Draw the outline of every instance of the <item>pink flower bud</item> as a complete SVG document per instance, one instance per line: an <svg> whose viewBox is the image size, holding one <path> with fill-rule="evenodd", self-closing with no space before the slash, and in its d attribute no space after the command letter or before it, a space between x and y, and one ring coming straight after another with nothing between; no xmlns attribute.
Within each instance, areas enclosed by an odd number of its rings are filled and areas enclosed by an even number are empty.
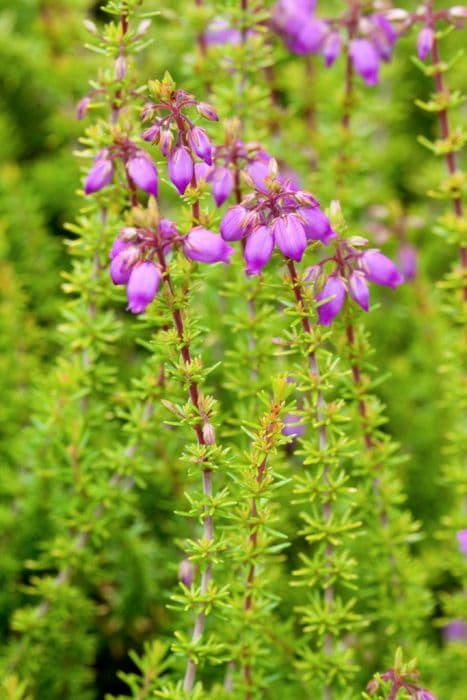
<svg viewBox="0 0 467 700"><path fill-rule="evenodd" d="M376 85L379 81L379 70L380 58L373 44L368 39L355 39L350 44L349 52L355 70L363 79L367 85L372 86Z"/></svg>
<svg viewBox="0 0 467 700"><path fill-rule="evenodd" d="M212 180L212 194L217 206L220 207L229 197L234 187L234 179L232 173L229 168L222 167L224 168L216 168L213 172L211 180Z"/></svg>
<svg viewBox="0 0 467 700"><path fill-rule="evenodd" d="M78 120L82 120L85 116L87 112L89 106L91 102L91 98L89 96L85 96L77 103L76 108L76 115Z"/></svg>
<svg viewBox="0 0 467 700"><path fill-rule="evenodd" d="M300 437L304 434L305 428L302 417L291 413L287 413L284 418L284 426L282 430L282 435L289 436L295 438Z"/></svg>
<svg viewBox="0 0 467 700"><path fill-rule="evenodd" d="M111 181L113 176L114 168L112 160L104 155L107 151L101 151L96 157L93 165L89 171L85 181L84 192L88 195L96 192L108 185Z"/></svg>
<svg viewBox="0 0 467 700"><path fill-rule="evenodd" d="M170 153L168 160L168 170L169 178L176 187L180 194L184 194L185 190L192 180L194 171L193 165L193 161L189 153L185 147L180 146L173 149Z"/></svg>
<svg viewBox="0 0 467 700"><path fill-rule="evenodd" d="M341 278L336 275L332 275L327 280L323 288L315 297L318 302L328 299L318 306L317 310L319 323L326 326L330 325L341 309L345 300L346 292L345 286Z"/></svg>
<svg viewBox="0 0 467 700"><path fill-rule="evenodd" d="M318 240L327 245L332 238L336 235L331 226L329 219L319 207L301 207L298 211L303 220L303 227L308 240Z"/></svg>
<svg viewBox="0 0 467 700"><path fill-rule="evenodd" d="M151 261L144 261L135 265L131 272L127 287L128 309L135 314L142 313L153 300L158 290L161 279L161 275L159 269Z"/></svg>
<svg viewBox="0 0 467 700"><path fill-rule="evenodd" d="M458 541L460 553L467 557L467 529L461 529L463 530L458 531L456 536Z"/></svg>
<svg viewBox="0 0 467 700"><path fill-rule="evenodd" d="M434 30L430 27L424 27L420 32L417 38L417 50L418 56L421 60L425 60L432 50L434 42L435 36Z"/></svg>
<svg viewBox="0 0 467 700"><path fill-rule="evenodd" d="M237 205L228 209L223 218L220 225L220 232L224 240L229 241L240 240L246 234L245 219L248 214L247 210L242 205Z"/></svg>
<svg viewBox="0 0 467 700"><path fill-rule="evenodd" d="M392 261L376 249L371 249L362 254L360 261L362 267L368 280L376 284L390 287L394 289L404 281L402 276Z"/></svg>
<svg viewBox="0 0 467 700"><path fill-rule="evenodd" d="M185 558L180 563L178 571L178 578L185 586L190 587L193 581L194 577L194 568L193 563L189 560Z"/></svg>
<svg viewBox="0 0 467 700"><path fill-rule="evenodd" d="M200 226L197 226L191 230L183 240L183 246L185 254L191 260L207 263L213 263L222 262L226 264L230 264L230 256L234 253L234 249L226 244L224 240L218 235Z"/></svg>
<svg viewBox="0 0 467 700"><path fill-rule="evenodd" d="M125 55L120 55L115 62L115 73L117 80L123 80L127 72L127 61Z"/></svg>
<svg viewBox="0 0 467 700"><path fill-rule="evenodd" d="M323 55L325 62L326 67L331 67L335 61L339 56L341 51L341 41L340 36L338 32L331 32L326 38L323 45Z"/></svg>
<svg viewBox="0 0 467 700"><path fill-rule="evenodd" d="M143 139L148 142L155 143L159 140L160 134L160 125L156 124L143 131L142 136Z"/></svg>
<svg viewBox="0 0 467 700"><path fill-rule="evenodd" d="M265 226L261 226L254 229L247 239L245 247L244 256L247 265L246 269L247 275L255 275L259 274L270 259L274 248L274 236L270 227Z"/></svg>
<svg viewBox="0 0 467 700"><path fill-rule="evenodd" d="M174 137L172 131L167 129L163 129L160 133L160 149L163 156L167 157L171 151L173 143Z"/></svg>
<svg viewBox="0 0 467 700"><path fill-rule="evenodd" d="M353 271L349 278L349 292L351 296L363 310L368 312L369 308L369 289L363 272Z"/></svg>
<svg viewBox="0 0 467 700"><path fill-rule="evenodd" d="M149 194L150 194L157 198L158 190L158 174L155 164L151 161L147 155L142 153L132 157L127 161L127 170L130 177L136 185L138 187Z"/></svg>
<svg viewBox="0 0 467 700"><path fill-rule="evenodd" d="M123 249L116 255L113 258L110 265L110 274L113 284L118 285L123 285L128 283L131 272L130 257L126 254L127 250ZM129 243L125 245L128 247Z"/></svg>
<svg viewBox="0 0 467 700"><path fill-rule="evenodd" d="M212 165L212 154L213 148L208 136L204 129L196 126L189 130L188 139L192 149L200 159L204 161L208 165Z"/></svg>
<svg viewBox="0 0 467 700"><path fill-rule="evenodd" d="M213 108L208 104L200 101L197 105L197 109L200 114L207 119L211 121L218 121L219 117Z"/></svg>
<svg viewBox="0 0 467 700"><path fill-rule="evenodd" d="M417 272L418 260L416 248L408 243L403 243L399 249L398 258L398 264L405 281L410 281L415 279Z"/></svg>
<svg viewBox="0 0 467 700"><path fill-rule="evenodd" d="M307 245L307 240L303 226L298 217L292 214L275 219L273 226L274 238L277 246L284 256L299 262L302 258Z"/></svg>

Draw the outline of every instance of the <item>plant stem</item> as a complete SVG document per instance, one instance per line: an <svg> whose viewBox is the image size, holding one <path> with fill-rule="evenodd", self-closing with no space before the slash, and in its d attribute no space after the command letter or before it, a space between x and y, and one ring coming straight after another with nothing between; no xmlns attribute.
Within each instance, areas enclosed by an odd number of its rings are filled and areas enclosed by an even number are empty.
<svg viewBox="0 0 467 700"><path fill-rule="evenodd" d="M186 338L183 317L181 311L174 305L175 293L164 253L160 248L157 255L162 269L164 279L170 296L173 322L181 345L180 352L184 363L188 368L192 362L189 344ZM201 421L195 424L194 428L199 445L207 445L203 429L209 422L202 405L202 399L197 381L190 381L189 390L190 399ZM195 660L188 658L183 685L185 691L191 692L195 683L197 666ZM214 539L214 524L212 515L208 515L208 506L204 506L205 516L203 520L203 537L209 545ZM203 608L196 617L192 633L192 643L196 642L204 633L206 613ZM207 501L212 497L212 469L204 468L202 472L202 486L204 495ZM202 574L200 591L201 596L205 596L212 578L212 561L209 561Z"/></svg>
<svg viewBox="0 0 467 700"><path fill-rule="evenodd" d="M328 443L327 429L325 419L326 402L320 386L320 371L315 351L310 351L308 355L310 373L314 379L317 390L316 411L316 416L318 428L318 439L319 451L326 451ZM292 260L288 260L287 264L298 309L301 313L301 321L304 332L311 336L312 332L309 316L309 311L303 297L301 284L298 277L295 265ZM324 598L328 611L332 609L334 598L334 589L332 583L327 583L324 588ZM324 653L329 656L333 650L333 635L327 632L324 639ZM323 515L325 523L329 523L332 513L331 502L326 498L323 507ZM326 683L323 689L323 700L332 700L332 687ZM329 484L329 465L325 464L323 472L323 481L325 485ZM325 552L328 564L333 554L333 546L328 543Z"/></svg>

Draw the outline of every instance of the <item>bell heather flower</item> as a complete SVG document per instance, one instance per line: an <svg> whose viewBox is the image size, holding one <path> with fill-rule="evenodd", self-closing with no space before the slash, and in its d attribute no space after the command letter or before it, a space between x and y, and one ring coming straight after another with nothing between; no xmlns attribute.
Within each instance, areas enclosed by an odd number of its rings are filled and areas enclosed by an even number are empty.
<svg viewBox="0 0 467 700"><path fill-rule="evenodd" d="M230 257L233 253L234 249L225 243L225 241L218 235L200 226L197 226L191 230L183 240L183 248L186 256L192 260L201 262L210 263L222 262L226 264L230 264Z"/></svg>
<svg viewBox="0 0 467 700"><path fill-rule="evenodd" d="M304 434L305 428L302 417L296 414L291 413L287 413L284 418L284 426L282 430L282 435L289 436L295 438L300 437Z"/></svg>
<svg viewBox="0 0 467 700"><path fill-rule="evenodd" d="M323 303L318 306L317 310L319 322L323 325L329 326L337 315L341 309L345 300L346 292L344 283L340 277L336 275L331 275L327 280L322 290L315 295L318 302L323 301Z"/></svg>
<svg viewBox="0 0 467 700"><path fill-rule="evenodd" d="M397 34L389 21L382 14L373 14L370 18L370 22L372 26L371 39L377 51L383 60L388 62L391 57L392 50L397 38Z"/></svg>
<svg viewBox="0 0 467 700"><path fill-rule="evenodd" d="M173 149L170 153L168 160L168 170L169 178L176 187L180 194L184 194L185 190L192 180L194 171L194 167L192 159L189 153L185 147L180 146Z"/></svg>
<svg viewBox="0 0 467 700"><path fill-rule="evenodd" d="M267 168L261 163L261 171L264 176L260 181L250 178L251 185L255 187L255 191L247 196L242 203L228 210L221 223L221 235L227 240L236 240L246 238L244 253L248 274L258 274L270 258L275 244L285 257L299 262L302 258L308 242L305 230L306 219L303 213L319 205L310 193L299 190L296 185L286 178L277 174L277 163L271 159Z"/></svg>
<svg viewBox="0 0 467 700"><path fill-rule="evenodd" d="M417 50L418 56L421 60L425 60L430 53L433 47L435 36L434 30L430 27L424 27L420 32L417 38Z"/></svg>
<svg viewBox="0 0 467 700"><path fill-rule="evenodd" d="M325 62L326 67L331 67L340 54L341 50L341 40L340 36L338 32L332 31L334 32L329 33L325 39L323 45L323 55Z"/></svg>
<svg viewBox="0 0 467 700"><path fill-rule="evenodd" d="M376 85L379 81L379 70L380 58L373 44L368 39L355 39L350 43L349 52L355 70L363 79L367 85L372 86Z"/></svg>
<svg viewBox="0 0 467 700"><path fill-rule="evenodd" d="M217 206L220 207L229 197L234 187L234 179L231 170L227 168L216 168L213 172L211 177L212 185L212 194Z"/></svg>
<svg viewBox="0 0 467 700"><path fill-rule="evenodd" d="M304 207L299 209L299 213L303 221L303 227L308 240L317 240L327 245L332 238L336 235L332 228L328 218L319 207L309 208Z"/></svg>
<svg viewBox="0 0 467 700"><path fill-rule="evenodd" d="M412 281L416 277L418 265L418 260L417 251L415 247L408 243L402 243L398 253L398 265L405 281Z"/></svg>
<svg viewBox="0 0 467 700"><path fill-rule="evenodd" d="M205 130L199 127L195 126L188 132L188 139L191 147L198 157L208 165L212 165L212 154L213 148L210 140Z"/></svg>
<svg viewBox="0 0 467 700"><path fill-rule="evenodd" d="M349 277L348 284L350 296L357 302L362 309L368 312L369 308L369 289L363 272L357 271L353 271Z"/></svg>
<svg viewBox="0 0 467 700"><path fill-rule="evenodd" d="M467 529L463 529L457 532L457 538L460 552L464 555L467 556Z"/></svg>
<svg viewBox="0 0 467 700"><path fill-rule="evenodd" d="M368 280L377 284L390 287L394 289L404 281L402 276L393 262L379 251L374 248L363 253L360 259L360 263Z"/></svg>
<svg viewBox="0 0 467 700"><path fill-rule="evenodd" d="M158 191L158 175L156 166L147 156L140 153L129 158L126 165L129 176L138 187L149 194L157 197Z"/></svg>
<svg viewBox="0 0 467 700"><path fill-rule="evenodd" d="M106 149L96 155L93 165L89 171L85 181L85 185L84 190L86 195L94 193L100 190L109 184L113 178L114 168L112 160L108 155L108 150Z"/></svg>
<svg viewBox="0 0 467 700"><path fill-rule="evenodd" d="M248 237L245 245L244 256L246 263L246 271L248 275L256 275L260 273L271 257L274 247L274 238L267 226L261 226L253 230L254 231Z"/></svg>
<svg viewBox="0 0 467 700"><path fill-rule="evenodd" d="M152 302L158 290L161 279L161 274L159 269L153 262L147 261L143 261L136 264L132 270L129 279L127 287L128 308L132 313L136 314L144 312L149 304Z"/></svg>
<svg viewBox="0 0 467 700"><path fill-rule="evenodd" d="M326 23L312 15L315 8L316 3L309 0L279 0L274 7L272 14L273 26L282 39L289 50L300 55L315 53L319 51L329 30Z"/></svg>

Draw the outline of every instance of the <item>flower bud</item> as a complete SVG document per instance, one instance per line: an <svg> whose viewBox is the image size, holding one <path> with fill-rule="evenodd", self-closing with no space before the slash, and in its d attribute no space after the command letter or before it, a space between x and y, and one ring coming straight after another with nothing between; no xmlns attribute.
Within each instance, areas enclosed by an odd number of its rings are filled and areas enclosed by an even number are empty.
<svg viewBox="0 0 467 700"><path fill-rule="evenodd" d="M153 300L158 290L161 279L161 273L154 263L146 260L135 265L131 272L127 287L128 309L135 314L142 313Z"/></svg>
<svg viewBox="0 0 467 700"><path fill-rule="evenodd" d="M211 121L218 121L219 117L213 108L208 104L200 101L197 105L197 109L200 114L207 119Z"/></svg>
<svg viewBox="0 0 467 700"><path fill-rule="evenodd" d="M178 571L178 578L185 586L190 587L193 581L194 577L194 565L190 560L185 558L180 563Z"/></svg>
<svg viewBox="0 0 467 700"><path fill-rule="evenodd" d="M394 289L404 281L402 276L393 262L378 250L372 249L363 253L360 259L360 263L368 280L376 284L390 287Z"/></svg>
<svg viewBox="0 0 467 700"><path fill-rule="evenodd" d="M379 70L380 58L373 44L368 39L355 39L350 44L349 53L355 70L363 79L367 85L372 86L376 85L379 81Z"/></svg>
<svg viewBox="0 0 467 700"><path fill-rule="evenodd" d="M189 144L196 155L208 165L212 165L212 154L213 148L211 142L204 129L196 126L189 130L188 136Z"/></svg>
<svg viewBox="0 0 467 700"><path fill-rule="evenodd" d="M77 103L76 108L76 115L78 120L82 120L85 116L87 112L90 102L91 104L91 99L89 96L85 96Z"/></svg>
<svg viewBox="0 0 467 700"><path fill-rule="evenodd" d="M137 29L136 30L136 34L138 37L144 35L148 30L151 24L151 20L149 19L143 19L138 25Z"/></svg>
<svg viewBox="0 0 467 700"><path fill-rule="evenodd" d="M128 161L126 165L129 176L139 188L151 195L157 198L158 190L158 175L156 165L145 155L142 154L131 157Z"/></svg>
<svg viewBox="0 0 467 700"><path fill-rule="evenodd" d="M158 124L154 124L154 125L148 128L142 133L142 137L145 141L153 143L158 143L160 136L160 127Z"/></svg>
<svg viewBox="0 0 467 700"><path fill-rule="evenodd" d="M248 275L256 275L260 273L271 257L274 246L274 236L270 227L265 226L261 226L254 229L248 237L245 245L244 256L246 263L246 271Z"/></svg>
<svg viewBox="0 0 467 700"><path fill-rule="evenodd" d="M216 168L213 172L212 177L212 194L217 206L220 207L229 197L234 187L234 179L232 173L229 168L224 167L220 168Z"/></svg>
<svg viewBox="0 0 467 700"><path fill-rule="evenodd" d="M245 218L249 212L241 205L236 205L227 210L220 224L220 232L224 240L229 241L240 240L245 235L246 231L244 224Z"/></svg>
<svg viewBox="0 0 467 700"><path fill-rule="evenodd" d="M434 30L430 27L424 27L420 32L417 38L417 50L418 56L421 60L425 60L432 50L435 38Z"/></svg>
<svg viewBox="0 0 467 700"><path fill-rule="evenodd" d="M327 326L330 325L341 309L345 300L346 292L345 286L341 278L336 275L332 275L327 280L323 288L316 296L316 301L328 300L317 307L318 319L320 324Z"/></svg>
<svg viewBox="0 0 467 700"><path fill-rule="evenodd" d="M115 62L115 73L117 80L123 80L127 72L127 61L125 55L120 55Z"/></svg>
<svg viewBox="0 0 467 700"><path fill-rule="evenodd" d="M185 254L191 260L207 263L213 263L222 262L226 264L230 264L230 256L234 253L234 249L226 244L224 240L218 235L200 226L197 226L191 230L183 240L183 246Z"/></svg>
<svg viewBox="0 0 467 700"><path fill-rule="evenodd" d="M369 311L369 290L364 273L357 271L353 271L349 278L349 291L350 295L364 311Z"/></svg>
<svg viewBox="0 0 467 700"><path fill-rule="evenodd" d="M95 24L95 23L88 19L84 19L82 23L86 30L90 33L97 36L98 32L97 28Z"/></svg>
<svg viewBox="0 0 467 700"><path fill-rule="evenodd" d="M109 253L109 258L114 259L118 255L124 250L129 247L130 243L129 241L125 241L122 237L121 238L121 233L115 240Z"/></svg>
<svg viewBox="0 0 467 700"><path fill-rule="evenodd" d="M306 237L309 240L317 240L327 245L332 238L336 235L331 226L329 219L319 207L301 207L298 211L301 218Z"/></svg>
<svg viewBox="0 0 467 700"><path fill-rule="evenodd" d="M277 218L273 225L274 239L277 246L284 256L290 258L295 261L299 262L302 258L307 245L307 240L304 228L297 216L293 215L287 215L283 218Z"/></svg>
<svg viewBox="0 0 467 700"><path fill-rule="evenodd" d="M131 271L130 256L127 255L127 250L123 249L117 255L113 256L110 266L110 275L114 285L123 285L128 283L130 277Z"/></svg>
<svg viewBox="0 0 467 700"><path fill-rule="evenodd" d="M416 278L418 263L417 251L414 246L413 246L408 243L403 243L399 249L398 258L398 265L405 281L411 281Z"/></svg>
<svg viewBox="0 0 467 700"><path fill-rule="evenodd" d="M180 194L184 194L185 190L192 180L194 171L192 158L185 147L179 146L171 150L168 160L168 170L169 178L178 190Z"/></svg>
<svg viewBox="0 0 467 700"><path fill-rule="evenodd" d="M331 67L335 61L339 56L341 51L341 41L340 36L338 32L331 32L324 41L323 48L322 50L326 68L327 67Z"/></svg>
<svg viewBox="0 0 467 700"><path fill-rule="evenodd" d="M112 160L104 155L105 151L101 151L96 157L93 165L89 171L85 181L84 191L86 195L88 195L96 192L108 185L111 181L114 173L114 168Z"/></svg>
<svg viewBox="0 0 467 700"><path fill-rule="evenodd" d="M168 129L164 129L160 131L160 149L163 156L167 157L171 151L173 143L174 137L172 132Z"/></svg>
<svg viewBox="0 0 467 700"><path fill-rule="evenodd" d="M214 426L210 423L204 423L202 429L203 438L206 445L211 445L215 444L215 431Z"/></svg>
<svg viewBox="0 0 467 700"><path fill-rule="evenodd" d="M300 437L304 434L305 428L302 417L291 413L287 413L284 418L284 425L282 431L283 435L295 438Z"/></svg>

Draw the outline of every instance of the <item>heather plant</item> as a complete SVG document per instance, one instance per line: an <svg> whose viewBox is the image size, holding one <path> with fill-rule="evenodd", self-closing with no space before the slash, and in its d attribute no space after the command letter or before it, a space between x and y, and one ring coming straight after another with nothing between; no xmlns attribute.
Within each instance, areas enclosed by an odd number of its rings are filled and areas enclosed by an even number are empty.
<svg viewBox="0 0 467 700"><path fill-rule="evenodd" d="M0 153L1 387L5 398L1 412L1 696L11 700L270 698L461 700L465 695L467 526L465 516L465 237L462 108L466 8L446 2L392 4L370 0L300 1L215 0L157 3L152 0L65 1L0 6L0 30L4 60Z"/></svg>

